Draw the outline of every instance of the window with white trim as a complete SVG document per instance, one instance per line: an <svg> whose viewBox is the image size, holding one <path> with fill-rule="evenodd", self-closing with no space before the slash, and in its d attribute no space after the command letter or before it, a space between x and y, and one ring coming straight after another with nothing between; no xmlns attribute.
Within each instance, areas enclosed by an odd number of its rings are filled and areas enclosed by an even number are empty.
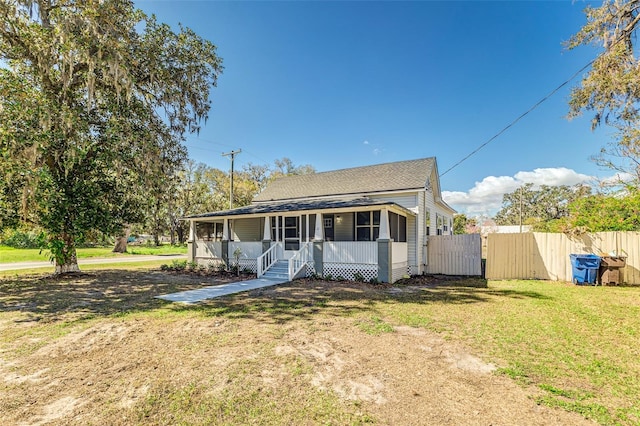
<svg viewBox="0 0 640 426"><path fill-rule="evenodd" d="M380 210L374 211L356 212L356 241L375 241L379 238L380 220Z"/></svg>
<svg viewBox="0 0 640 426"><path fill-rule="evenodd" d="M196 222L196 236L198 240L209 241L221 241L223 234L223 224L215 222Z"/></svg>

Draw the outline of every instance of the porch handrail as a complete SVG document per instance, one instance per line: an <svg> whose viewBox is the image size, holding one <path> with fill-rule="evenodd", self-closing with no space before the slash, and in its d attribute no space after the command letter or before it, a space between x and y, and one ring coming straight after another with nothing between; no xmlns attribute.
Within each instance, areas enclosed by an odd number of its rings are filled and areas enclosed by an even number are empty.
<svg viewBox="0 0 640 426"><path fill-rule="evenodd" d="M307 263L310 259L310 248L313 245L309 242L304 242L301 246L299 250L289 259L288 264L288 277L290 281L294 279L299 272L305 267Z"/></svg>
<svg viewBox="0 0 640 426"><path fill-rule="evenodd" d="M281 243L278 242L274 244L264 253L257 258L257 277L259 278L278 260L277 258L278 248Z"/></svg>

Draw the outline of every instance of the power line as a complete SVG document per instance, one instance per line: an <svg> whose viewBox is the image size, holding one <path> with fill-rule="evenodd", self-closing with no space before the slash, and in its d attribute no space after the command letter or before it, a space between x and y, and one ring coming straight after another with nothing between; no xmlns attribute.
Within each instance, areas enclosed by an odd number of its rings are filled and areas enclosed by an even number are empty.
<svg viewBox="0 0 640 426"><path fill-rule="evenodd" d="M604 45L605 51L589 62L573 74L570 78L566 80L535 104L528 110L515 119L504 128L469 154L455 164L440 175L440 177L443 176L479 151L531 112L565 86L579 74L589 67L601 56L622 41L634 31L635 31L634 27L640 17L640 14L633 22L629 23L625 29L621 33L618 38L613 41L609 46Z"/></svg>
<svg viewBox="0 0 640 426"><path fill-rule="evenodd" d="M233 146L219 142L216 142L212 140L199 137L200 136L187 135L186 138L192 139L203 142L210 143L216 145L220 145L220 146L233 148ZM243 150L243 152L256 159L264 163L269 163L268 161L260 157L254 153L247 150ZM190 148L201 150L209 151L208 149L197 146L192 145L185 143L184 145Z"/></svg>
<svg viewBox="0 0 640 426"><path fill-rule="evenodd" d="M506 131L513 126L519 121L530 113L547 100L581 73L595 62L595 58L588 63L573 74L570 78L566 80L522 114L493 136L470 153L441 174L440 173L440 178L455 168L475 154Z"/></svg>

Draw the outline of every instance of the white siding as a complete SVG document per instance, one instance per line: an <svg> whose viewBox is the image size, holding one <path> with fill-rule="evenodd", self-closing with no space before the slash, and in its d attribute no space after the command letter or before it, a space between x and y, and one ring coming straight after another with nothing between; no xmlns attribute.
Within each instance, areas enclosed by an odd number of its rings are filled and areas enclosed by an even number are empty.
<svg viewBox="0 0 640 426"><path fill-rule="evenodd" d="M263 220L260 218L249 218L245 219L233 219L233 239L236 241L261 241L263 236Z"/></svg>
<svg viewBox="0 0 640 426"><path fill-rule="evenodd" d="M410 193L401 194L375 195L371 195L370 198L393 202L404 207L408 209L413 209L418 206L418 199L417 192Z"/></svg>
<svg viewBox="0 0 640 426"><path fill-rule="evenodd" d="M435 201L432 192L425 192L425 208L429 210L430 218L430 222L429 235L437 235L436 211Z"/></svg>

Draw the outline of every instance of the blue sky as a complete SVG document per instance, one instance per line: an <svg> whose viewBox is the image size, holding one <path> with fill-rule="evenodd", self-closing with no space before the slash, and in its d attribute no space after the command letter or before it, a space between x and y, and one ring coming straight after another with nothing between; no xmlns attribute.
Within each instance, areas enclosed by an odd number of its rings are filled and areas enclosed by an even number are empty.
<svg viewBox="0 0 640 426"><path fill-rule="evenodd" d="M473 151L593 59L598 50L587 46L569 52L562 44L584 24L584 2L559 1L385 2L296 2L142 1L136 5L174 27L180 22L216 44L226 67L212 95L213 106L210 117L199 136L188 136L187 143L192 159L228 171L230 160L221 153L242 148L235 161L238 168L248 163L271 165L276 158L289 157L296 165L311 164L319 171L435 156L441 173ZM590 131L590 116L567 121L569 89L579 83L576 79L475 155L441 177L443 196L454 208L471 215L496 212L505 191L513 191L520 183L572 184L595 177L605 179L614 173L600 169L590 160L610 138L610 130Z"/></svg>

